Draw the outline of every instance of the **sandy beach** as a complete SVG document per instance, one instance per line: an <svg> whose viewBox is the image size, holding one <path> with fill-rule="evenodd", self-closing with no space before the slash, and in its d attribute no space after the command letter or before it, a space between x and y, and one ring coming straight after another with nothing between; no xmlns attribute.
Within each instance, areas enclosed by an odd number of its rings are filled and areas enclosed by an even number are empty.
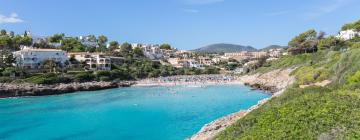
<svg viewBox="0 0 360 140"><path fill-rule="evenodd" d="M177 76L165 77L155 78L145 79L137 81L135 85L132 86L174 86L178 85L193 86L197 86L216 85L235 84L245 84L239 80L238 81L238 77L234 76L224 75L194 75L190 76L185 75L181 76Z"/></svg>

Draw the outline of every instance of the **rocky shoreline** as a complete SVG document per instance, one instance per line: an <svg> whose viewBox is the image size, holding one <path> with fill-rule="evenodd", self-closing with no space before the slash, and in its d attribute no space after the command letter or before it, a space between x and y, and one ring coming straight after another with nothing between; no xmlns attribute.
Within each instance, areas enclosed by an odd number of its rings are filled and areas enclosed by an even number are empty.
<svg viewBox="0 0 360 140"><path fill-rule="evenodd" d="M282 69L276 70L263 74L246 75L239 78L239 81L250 87L257 89L268 91L272 93L272 97L264 99L260 101L249 109L247 110L239 110L241 111L226 116L218 119L207 124L203 126L199 132L192 136L189 140L210 140L214 138L218 133L226 129L226 128L245 116L252 111L257 109L266 103L271 99L280 95L285 91L288 86L294 83L295 79L294 77L290 76L291 72L297 68L291 68L287 69Z"/></svg>
<svg viewBox="0 0 360 140"><path fill-rule="evenodd" d="M128 87L134 84L134 82L99 82L93 81L95 82L73 83L66 84L44 85L32 84L28 83L16 84L0 83L0 98L14 97L29 96L39 96L52 95L56 95L75 92L80 91L91 91L108 89L122 87Z"/></svg>

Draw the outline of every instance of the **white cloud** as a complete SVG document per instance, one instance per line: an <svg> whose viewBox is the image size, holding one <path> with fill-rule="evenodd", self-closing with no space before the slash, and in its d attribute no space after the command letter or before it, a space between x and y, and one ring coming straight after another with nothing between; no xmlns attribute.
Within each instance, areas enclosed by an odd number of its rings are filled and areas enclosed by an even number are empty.
<svg viewBox="0 0 360 140"><path fill-rule="evenodd" d="M325 2L330 4L325 4L319 7L314 11L307 14L307 17L310 19L316 18L323 15L331 13L341 8L350 4L352 0L329 0L331 1L327 1Z"/></svg>
<svg viewBox="0 0 360 140"><path fill-rule="evenodd" d="M0 14L0 24L5 23L19 23L23 22L23 20L19 18L17 14L16 13L12 13L8 16L7 16Z"/></svg>
<svg viewBox="0 0 360 140"><path fill-rule="evenodd" d="M188 4L195 5L201 5L212 4L226 1L224 0L186 0L184 1Z"/></svg>
<svg viewBox="0 0 360 140"><path fill-rule="evenodd" d="M200 10L192 9L184 9L183 11L187 13L198 13L199 11Z"/></svg>

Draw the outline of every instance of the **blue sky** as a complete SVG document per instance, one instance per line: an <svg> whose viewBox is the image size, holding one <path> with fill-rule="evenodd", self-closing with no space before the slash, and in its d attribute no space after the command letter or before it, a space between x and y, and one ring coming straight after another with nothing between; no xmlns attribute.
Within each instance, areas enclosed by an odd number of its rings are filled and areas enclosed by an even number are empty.
<svg viewBox="0 0 360 140"><path fill-rule="evenodd" d="M340 28L345 23L350 22L360 19L360 0L256 0L100 0L5 0L0 0L0 28L10 30L21 33L25 30L31 30L33 35L40 36L51 35L55 33L64 33L70 36L74 36L92 34L98 35L103 34L109 37L110 40L116 40L120 42L143 43L169 43L178 48L183 49L192 49L214 43L231 43L236 44L249 45L260 48L273 44L286 45L289 40L299 33L311 28L318 30L324 31L329 34L336 34Z"/></svg>

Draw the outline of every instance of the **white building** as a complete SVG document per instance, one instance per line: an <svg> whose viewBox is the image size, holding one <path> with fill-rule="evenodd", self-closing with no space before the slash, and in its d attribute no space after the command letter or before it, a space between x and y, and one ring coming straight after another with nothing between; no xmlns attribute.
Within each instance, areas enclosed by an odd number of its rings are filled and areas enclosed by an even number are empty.
<svg viewBox="0 0 360 140"><path fill-rule="evenodd" d="M356 30L351 29L351 30L340 31L340 32L337 37L337 38L345 40L349 40L352 39L357 36L360 36L360 32L354 31Z"/></svg>
<svg viewBox="0 0 360 140"><path fill-rule="evenodd" d="M217 64L223 61L225 59L220 58L222 57L220 56L221 57L217 56L213 58L212 57L212 61L216 64Z"/></svg>
<svg viewBox="0 0 360 140"><path fill-rule="evenodd" d="M38 69L42 68L43 64L44 61L48 60L52 60L59 64L60 67L64 67L66 66L66 62L68 62L68 58L66 52L61 50L53 49L36 49L29 47L22 47L22 50L14 52L13 53L13 54L16 59L16 66L28 69Z"/></svg>
<svg viewBox="0 0 360 140"><path fill-rule="evenodd" d="M150 59L155 60L163 59L164 57L164 51L162 51L159 47L159 45L147 44L131 44L132 48L135 49L137 47L141 48L142 52L143 51L144 56Z"/></svg>
<svg viewBox="0 0 360 140"><path fill-rule="evenodd" d="M276 49L272 49L268 50L269 57L273 58L277 58L281 57L282 53L283 55L284 49L282 48L274 48Z"/></svg>
<svg viewBox="0 0 360 140"><path fill-rule="evenodd" d="M202 65L197 61L193 59L187 59L189 60L185 60L184 63L184 67L187 68L203 68L203 65Z"/></svg>
<svg viewBox="0 0 360 140"><path fill-rule="evenodd" d="M238 61L244 60L247 59L259 59L263 57L267 57L268 56L268 52L260 51L252 52L242 51L242 52L226 53L224 55L225 57L237 60Z"/></svg>
<svg viewBox="0 0 360 140"><path fill-rule="evenodd" d="M94 41L91 37L90 39L90 36L79 36L79 39L82 44L86 46L88 46L99 47L98 42L97 43L96 38Z"/></svg>
<svg viewBox="0 0 360 140"><path fill-rule="evenodd" d="M210 66L216 63L209 57L204 57L200 56L199 59L200 64Z"/></svg>
<svg viewBox="0 0 360 140"><path fill-rule="evenodd" d="M68 56L69 58L74 57L77 61L81 62L85 62L86 64L85 69L88 70L94 71L101 70L111 70L111 58L100 53L69 53Z"/></svg>

